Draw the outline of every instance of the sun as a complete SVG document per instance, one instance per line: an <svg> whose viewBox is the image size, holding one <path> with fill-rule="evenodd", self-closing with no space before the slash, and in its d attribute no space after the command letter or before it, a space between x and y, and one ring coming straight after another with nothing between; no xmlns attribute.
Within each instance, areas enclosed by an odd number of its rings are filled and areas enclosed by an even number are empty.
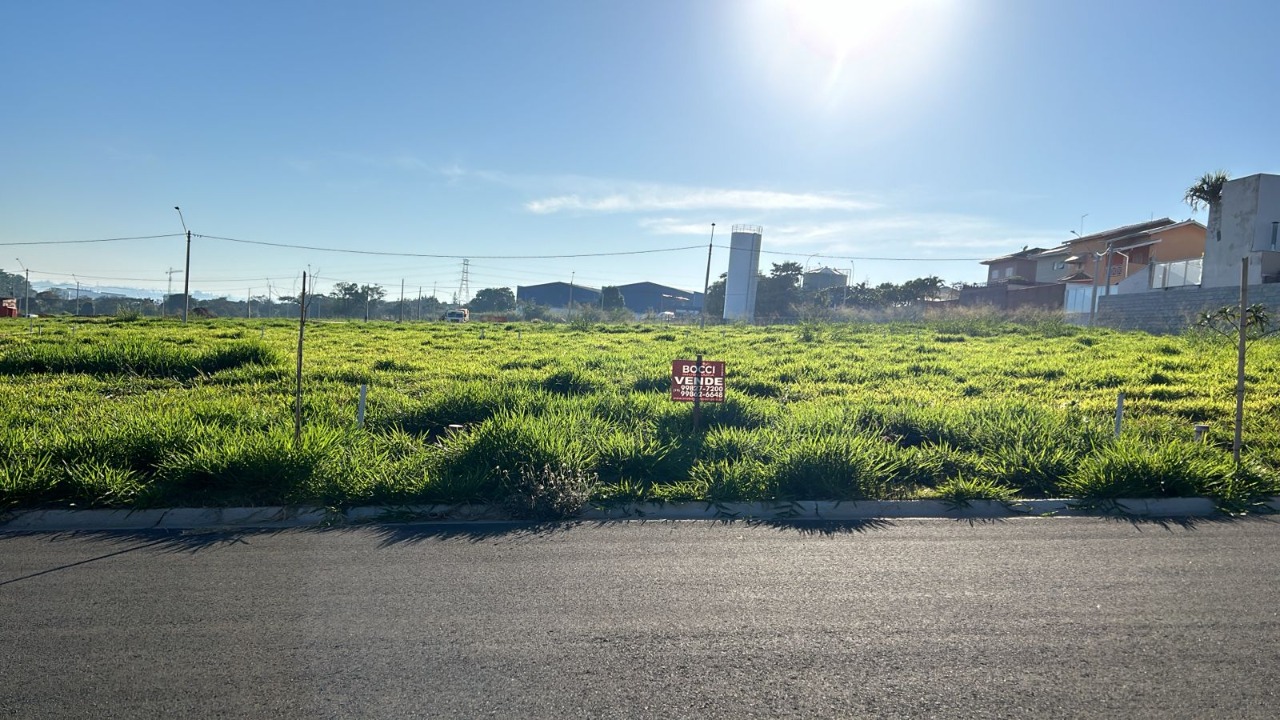
<svg viewBox="0 0 1280 720"><path fill-rule="evenodd" d="M942 61L942 49L948 37L954 34L959 0L759 0L755 20L758 50L771 59L773 75L783 77L793 90L798 84L827 99L848 95L892 92L928 73Z"/></svg>
<svg viewBox="0 0 1280 720"><path fill-rule="evenodd" d="M864 0L791 0L783 4L791 36L814 53L841 62L850 55L876 44L878 40L892 33L894 21L902 14L902 6L894 2L879 2Z"/></svg>

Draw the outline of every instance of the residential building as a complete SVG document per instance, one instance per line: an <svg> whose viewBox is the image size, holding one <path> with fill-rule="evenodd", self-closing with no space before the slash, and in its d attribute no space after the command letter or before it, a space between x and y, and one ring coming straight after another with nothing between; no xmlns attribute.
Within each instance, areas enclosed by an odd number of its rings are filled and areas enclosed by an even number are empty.
<svg viewBox="0 0 1280 720"><path fill-rule="evenodd" d="M1046 250L1042 247L1030 248L1024 247L1022 251L980 262L988 267L987 284L1007 283L1012 280L1027 283L1034 283L1037 273L1037 261L1032 257Z"/></svg>
<svg viewBox="0 0 1280 720"><path fill-rule="evenodd" d="M1064 260L1069 271L1066 275L1081 274L1092 280L1097 276L1097 284L1105 290L1106 286L1118 284L1129 278L1142 273L1154 262L1180 261L1199 258L1204 254L1206 227L1195 220L1176 222L1166 217L1155 220L1111 229L1077 238L1054 250L1066 249L1071 252ZM1150 284L1145 282L1140 285L1145 289L1151 289Z"/></svg>
<svg viewBox="0 0 1280 720"><path fill-rule="evenodd" d="M1168 218L1160 218L1077 237L1054 248L1031 248L982 262L988 266L988 288L965 289L960 300L964 304L992 304L1010 309L1026 305L1065 308L1069 314L1088 315L1098 297L1118 293L1143 292L1198 280L1198 265L1205 250L1205 226L1193 220L1176 222ZM1000 288L995 286L1011 284L1018 287ZM1044 286L1057 286L1059 290L1050 290Z"/></svg>

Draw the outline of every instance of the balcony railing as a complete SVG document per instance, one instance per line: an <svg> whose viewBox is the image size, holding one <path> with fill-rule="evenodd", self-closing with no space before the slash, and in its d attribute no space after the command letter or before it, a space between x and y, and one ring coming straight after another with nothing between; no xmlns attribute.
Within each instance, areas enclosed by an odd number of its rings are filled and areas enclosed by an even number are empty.
<svg viewBox="0 0 1280 720"><path fill-rule="evenodd" d="M1151 289L1157 289L1201 284L1202 266L1203 262L1201 258L1189 260L1151 263Z"/></svg>

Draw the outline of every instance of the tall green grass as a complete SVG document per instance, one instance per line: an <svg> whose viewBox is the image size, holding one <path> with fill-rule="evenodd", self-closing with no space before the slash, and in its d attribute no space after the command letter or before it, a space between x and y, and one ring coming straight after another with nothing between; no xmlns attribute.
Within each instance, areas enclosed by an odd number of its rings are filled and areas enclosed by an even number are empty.
<svg viewBox="0 0 1280 720"><path fill-rule="evenodd" d="M53 373L85 373L99 375L118 374L185 379L251 364L272 365L278 361L278 354L260 342L242 341L206 348L195 349L136 339L98 344L62 343L58 344L33 342L10 348L0 355L0 374Z"/></svg>
<svg viewBox="0 0 1280 720"><path fill-rule="evenodd" d="M297 327L285 321L219 321L188 326L153 321L41 320L42 333L0 332L0 506L140 506L156 504L506 502L523 481L588 483L596 500L755 500L1078 495L1099 498L1133 495L1209 494L1241 506L1274 489L1280 459L1280 343L1268 339L1251 346L1244 469L1229 464L1234 358L1228 350L1200 339L1077 329L1043 315L1020 320L977 311L936 318L917 313L888 324L811 321L810 326L777 328L514 324L503 328L433 324L311 324L304 358L304 442L294 445L292 359ZM669 363L698 354L728 362L727 401L703 405L700 427L695 428L690 405L669 400ZM1124 438L1111 438L1115 396L1123 390L1128 398ZM365 427L354 427L359 384L369 385ZM1212 425L1205 445L1191 444L1192 422Z"/></svg>

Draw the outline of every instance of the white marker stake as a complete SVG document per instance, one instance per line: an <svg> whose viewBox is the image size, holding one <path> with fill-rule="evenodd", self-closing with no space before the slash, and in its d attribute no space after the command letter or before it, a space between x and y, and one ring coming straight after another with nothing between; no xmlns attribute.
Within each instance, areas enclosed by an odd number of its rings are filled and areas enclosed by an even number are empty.
<svg viewBox="0 0 1280 720"><path fill-rule="evenodd" d="M363 427L364 423L366 406L367 385L361 384L359 388L359 393L357 415L357 427Z"/></svg>
<svg viewBox="0 0 1280 720"><path fill-rule="evenodd" d="M1115 418L1115 428L1114 433L1116 438L1120 438L1124 411L1124 405L1125 393L1119 392L1117 400L1117 404Z"/></svg>

